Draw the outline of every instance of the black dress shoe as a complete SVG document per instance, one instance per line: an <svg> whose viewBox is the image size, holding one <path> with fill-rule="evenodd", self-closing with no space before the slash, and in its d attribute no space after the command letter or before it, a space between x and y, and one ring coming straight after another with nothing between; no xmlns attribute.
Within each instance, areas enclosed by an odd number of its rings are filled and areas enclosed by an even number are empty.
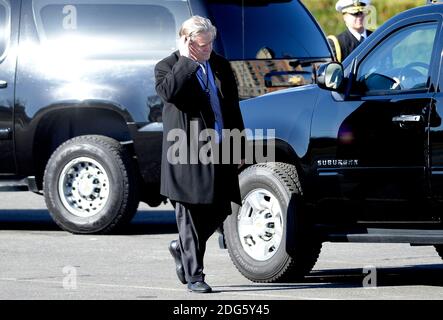
<svg viewBox="0 0 443 320"><path fill-rule="evenodd" d="M212 289L206 282L202 281L191 283L190 281L187 286L189 291L197 293L208 293L212 292Z"/></svg>
<svg viewBox="0 0 443 320"><path fill-rule="evenodd" d="M179 280L184 284L188 283L187 282L185 278L185 274L181 258L181 253L179 249L177 240L172 240L169 246L169 250L174 259L176 266L176 273Z"/></svg>

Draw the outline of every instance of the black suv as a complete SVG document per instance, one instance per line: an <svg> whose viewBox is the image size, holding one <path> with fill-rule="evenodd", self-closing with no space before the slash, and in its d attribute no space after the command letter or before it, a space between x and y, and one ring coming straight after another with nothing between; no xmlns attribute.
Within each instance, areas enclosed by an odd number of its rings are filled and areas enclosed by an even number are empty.
<svg viewBox="0 0 443 320"><path fill-rule="evenodd" d="M271 282L302 276L309 272L317 260L323 241L350 242L396 242L414 245L434 245L439 255L443 257L443 127L441 119L443 112L443 62L443 4L431 4L398 14L377 30L341 64L332 62L324 65L318 71L317 84L285 90L244 101L241 105L246 128L275 129L275 137L268 137L268 147L275 147L275 162L257 163L245 169L240 176L243 205L226 220L224 227L226 243L233 262L243 275L254 281Z"/></svg>
<svg viewBox="0 0 443 320"><path fill-rule="evenodd" d="M160 165L162 133L162 104L155 91L154 65L175 50L178 31L182 22L195 14L209 17L218 28L219 33L214 48L230 60L238 81L240 96L245 99L286 87L315 82L314 70L316 65L330 59L330 50L315 20L299 1L143 0L0 0L0 191L29 190L44 194L50 213L59 226L66 230L77 233L106 233L132 218L140 200L152 206L159 205L163 199L159 193Z"/></svg>

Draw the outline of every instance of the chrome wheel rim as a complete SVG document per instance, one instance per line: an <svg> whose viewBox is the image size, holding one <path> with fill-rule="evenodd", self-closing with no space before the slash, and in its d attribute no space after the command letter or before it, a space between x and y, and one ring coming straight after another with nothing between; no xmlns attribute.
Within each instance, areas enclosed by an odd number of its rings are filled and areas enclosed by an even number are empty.
<svg viewBox="0 0 443 320"><path fill-rule="evenodd" d="M238 233L242 247L247 254L252 258L259 261L265 261L274 256L281 244L283 232L283 219L282 210L279 201L272 193L264 189L255 189L245 197L238 215Z"/></svg>
<svg viewBox="0 0 443 320"><path fill-rule="evenodd" d="M108 174L101 164L89 157L80 157L70 161L62 170L58 183L58 189L61 201L67 210L72 214L79 217L85 218L94 216L102 210L108 201L110 192L110 187Z"/></svg>

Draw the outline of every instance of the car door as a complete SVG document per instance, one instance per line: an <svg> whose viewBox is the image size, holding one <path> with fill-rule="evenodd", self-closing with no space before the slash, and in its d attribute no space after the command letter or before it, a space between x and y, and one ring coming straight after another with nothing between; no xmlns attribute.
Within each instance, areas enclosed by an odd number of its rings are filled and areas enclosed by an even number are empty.
<svg viewBox="0 0 443 320"><path fill-rule="evenodd" d="M432 103L432 117L434 121L430 125L430 166L431 188L432 198L437 201L437 203L442 204L443 200L443 124L441 120L443 116L443 93L439 90L436 91ZM441 34L438 42L439 46L437 49L437 54L441 58L436 60L434 67L435 67L435 78L439 78L438 88L443 88L443 35ZM443 218L443 214L441 210L441 206L436 206L437 211L435 215L437 217Z"/></svg>
<svg viewBox="0 0 443 320"><path fill-rule="evenodd" d="M13 122L14 100L15 71L16 59L16 52L15 47L18 28L18 11L20 7L20 1L4 0L0 0L0 174L15 172L15 166L13 150Z"/></svg>
<svg viewBox="0 0 443 320"><path fill-rule="evenodd" d="M429 125L434 89L432 85L432 68L436 39L440 29L440 17L435 15L402 21L378 36L354 59L347 69L353 79L349 83L349 95L345 96L335 93L322 92L314 118L314 134L321 135L316 129L326 122L328 116L333 120L329 130L329 142L323 144L321 156L316 159L318 179L325 193L339 198L359 207L354 212L357 220L381 221L416 220L426 220L427 210L422 210L429 192L427 185L427 172L429 147L428 142ZM324 103L326 99L334 100L331 110L323 110L332 104Z"/></svg>

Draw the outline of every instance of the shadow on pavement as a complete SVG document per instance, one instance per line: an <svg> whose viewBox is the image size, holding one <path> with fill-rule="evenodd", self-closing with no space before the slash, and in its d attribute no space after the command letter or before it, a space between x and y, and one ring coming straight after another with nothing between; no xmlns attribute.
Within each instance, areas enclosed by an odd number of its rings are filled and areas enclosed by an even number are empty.
<svg viewBox="0 0 443 320"><path fill-rule="evenodd" d="M163 211L147 210L145 211L138 211L137 213L129 225L124 228L120 233L125 235L138 234L165 234L178 233L175 217L175 211Z"/></svg>
<svg viewBox="0 0 443 320"><path fill-rule="evenodd" d="M436 286L438 287L443 286L443 264L420 264L416 265L409 265L397 267L383 267L375 268L370 272L363 272L363 269L351 269L313 270L310 274L304 281L312 284L319 283L334 283L342 285L347 285L351 287L362 287L369 282L367 281L372 277L378 287L389 286L410 286L419 285Z"/></svg>
<svg viewBox="0 0 443 320"><path fill-rule="evenodd" d="M331 269L329 270L313 270L305 279L292 283L254 284L249 285L229 286L223 286L223 288L218 289L214 286L214 292L232 292L263 291L273 291L297 289L342 288L363 288L368 282L367 276L374 276L374 271L367 273L363 273L363 269ZM426 264L422 265L412 265L401 267L385 267L376 269L374 281L377 287L402 286L434 286L439 287L443 286L443 264Z"/></svg>
<svg viewBox="0 0 443 320"><path fill-rule="evenodd" d="M139 210L129 225L126 226L116 234L118 235L145 234L160 234L177 233L177 229L175 219L175 213L172 211ZM59 231L61 230L52 219L47 210L41 209L43 210L0 210L0 230L21 230L44 231Z"/></svg>

